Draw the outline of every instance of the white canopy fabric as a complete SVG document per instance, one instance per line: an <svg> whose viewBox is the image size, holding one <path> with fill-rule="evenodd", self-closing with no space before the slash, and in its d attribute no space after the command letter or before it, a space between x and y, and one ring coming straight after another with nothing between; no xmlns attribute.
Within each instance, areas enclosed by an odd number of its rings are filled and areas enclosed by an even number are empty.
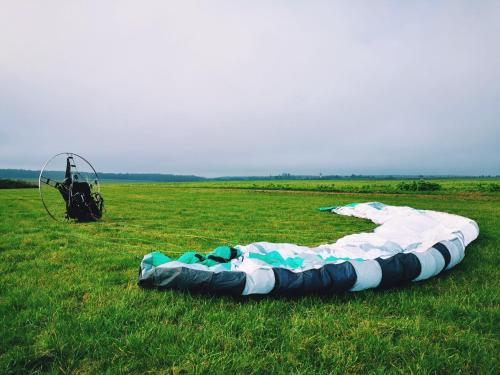
<svg viewBox="0 0 500 375"><path fill-rule="evenodd" d="M233 256L213 264L201 261L186 263L169 259L159 262L153 259L160 253L152 253L145 256L141 265L139 285L143 286L211 291L246 295L257 294L299 294L321 291L358 291L370 288L397 286L406 282L425 280L455 266L463 259L466 246L479 236L479 227L473 220L453 214L398 206L391 206L376 202L369 202L332 208L331 212L341 215L352 216L370 220L379 225L373 232L348 235L331 244L309 247L292 244L261 242L231 247Z"/></svg>

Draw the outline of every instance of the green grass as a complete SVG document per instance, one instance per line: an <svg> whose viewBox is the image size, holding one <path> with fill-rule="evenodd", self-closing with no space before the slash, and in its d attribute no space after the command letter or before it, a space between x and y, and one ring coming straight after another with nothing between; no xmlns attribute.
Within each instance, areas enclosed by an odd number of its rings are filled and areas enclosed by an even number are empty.
<svg viewBox="0 0 500 375"><path fill-rule="evenodd" d="M147 184L110 184L103 187L107 210L104 220L98 223L81 224L55 223L43 211L36 189L0 190L0 373L79 373L83 374L158 373L326 373L499 373L499 297L500 194L474 191L466 187L479 181L447 181L442 191L430 194L332 193L308 191L256 191L247 189L247 183ZM346 234L371 230L376 226L363 220L317 212L319 206L344 204L354 202L374 201L456 213L477 220L481 230L480 238L468 247L464 261L449 272L425 282L385 291L372 290L335 296L309 296L297 299L216 297L169 291L160 292L139 289L136 285L138 266L143 255L153 250L160 250L174 256L187 249L207 252L220 244L244 244L256 241L289 242L310 245L332 242ZM314 182L286 182L315 191ZM359 181L345 181L345 186L356 186Z"/></svg>
<svg viewBox="0 0 500 375"><path fill-rule="evenodd" d="M197 188L201 187L210 188L227 188L263 190L317 191L326 192L361 193L376 193L391 194L414 193L405 189L401 185L425 182L439 185L439 189L435 191L430 189L419 191L417 193L428 194L444 194L467 193L477 192L484 193L496 193L500 192L500 178L464 178L462 179L445 179L417 180L413 179L401 180L383 180L373 179L361 180L284 180L262 181L239 181L195 182L177 183L177 186L181 186L187 188L193 187Z"/></svg>

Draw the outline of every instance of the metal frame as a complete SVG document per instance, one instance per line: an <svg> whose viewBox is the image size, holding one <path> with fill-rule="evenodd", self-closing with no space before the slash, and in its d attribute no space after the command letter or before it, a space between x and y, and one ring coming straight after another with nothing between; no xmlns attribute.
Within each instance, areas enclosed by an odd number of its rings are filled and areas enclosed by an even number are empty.
<svg viewBox="0 0 500 375"><path fill-rule="evenodd" d="M95 169L91 163L86 159L80 155L75 153L69 152L63 152L56 154L50 158L46 161L41 169L38 181L39 193L42 203L45 209L51 218L59 222L64 221L55 217L49 209L44 199L42 191L42 183L57 188L57 185L61 183L42 176L45 169L50 163L52 161L59 156L64 155L67 157L71 157L75 156L79 158L89 165L93 172L95 177L95 184L97 188L97 193L100 193L100 184L98 175ZM55 186L50 184L51 180L55 182ZM44 178L48 181L42 181L42 178ZM68 220L67 218L64 220Z"/></svg>

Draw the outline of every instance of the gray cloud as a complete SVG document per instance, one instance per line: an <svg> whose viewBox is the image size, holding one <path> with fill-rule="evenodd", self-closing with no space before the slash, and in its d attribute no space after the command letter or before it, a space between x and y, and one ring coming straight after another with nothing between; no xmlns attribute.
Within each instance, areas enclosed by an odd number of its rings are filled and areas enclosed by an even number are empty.
<svg viewBox="0 0 500 375"><path fill-rule="evenodd" d="M500 3L492 1L409 2L373 1L359 2L221 1L215 2L165 1L30 2L3 2L0 18L0 167L38 168L52 153L69 150L85 155L103 171L194 173L203 175L266 174L286 171L294 173L417 173L500 174L500 67Z"/></svg>

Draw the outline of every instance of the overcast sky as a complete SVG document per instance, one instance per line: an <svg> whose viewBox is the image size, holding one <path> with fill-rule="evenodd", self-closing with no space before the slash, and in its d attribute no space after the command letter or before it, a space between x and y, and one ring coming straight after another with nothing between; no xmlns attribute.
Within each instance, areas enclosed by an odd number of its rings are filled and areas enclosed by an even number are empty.
<svg viewBox="0 0 500 375"><path fill-rule="evenodd" d="M417 174L500 174L500 1L235 1L38 1L0 0L0 168L39 168L51 154L67 150L84 155L101 171L182 173L204 175L266 175L271 173L376 174L402 173Z"/></svg>

